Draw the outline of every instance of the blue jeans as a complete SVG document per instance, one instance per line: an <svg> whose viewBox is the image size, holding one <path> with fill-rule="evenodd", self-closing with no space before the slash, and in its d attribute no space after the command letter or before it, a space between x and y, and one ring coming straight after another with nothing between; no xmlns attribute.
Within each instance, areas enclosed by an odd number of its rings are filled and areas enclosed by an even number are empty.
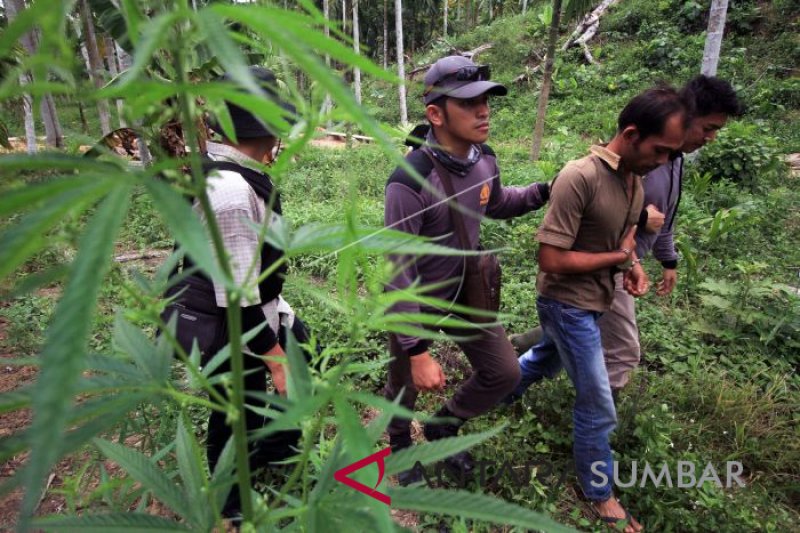
<svg viewBox="0 0 800 533"><path fill-rule="evenodd" d="M552 378L564 367L576 390L576 398L573 411L574 433L574 455L579 482L587 498L593 501L604 501L612 495L613 465L609 438L616 425L616 413L604 359L599 328L597 322L602 313L577 308L540 295L537 299L537 308L544 336L541 342L519 357L522 379L514 394L521 396L531 384L545 377ZM604 474L606 482L602 478L598 473Z"/></svg>

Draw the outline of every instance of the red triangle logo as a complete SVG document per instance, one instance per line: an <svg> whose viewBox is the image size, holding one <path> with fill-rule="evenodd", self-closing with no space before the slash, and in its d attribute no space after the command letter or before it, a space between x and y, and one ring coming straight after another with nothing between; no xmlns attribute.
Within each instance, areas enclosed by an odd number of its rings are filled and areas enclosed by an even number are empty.
<svg viewBox="0 0 800 533"><path fill-rule="evenodd" d="M355 462L339 470L334 473L334 479L350 487L387 505L391 505L391 498L387 495L375 490L382 480L384 476L385 467L384 458L391 454L391 448L388 447L384 449ZM359 470L372 463L378 463L379 477L374 489L369 487L347 476Z"/></svg>

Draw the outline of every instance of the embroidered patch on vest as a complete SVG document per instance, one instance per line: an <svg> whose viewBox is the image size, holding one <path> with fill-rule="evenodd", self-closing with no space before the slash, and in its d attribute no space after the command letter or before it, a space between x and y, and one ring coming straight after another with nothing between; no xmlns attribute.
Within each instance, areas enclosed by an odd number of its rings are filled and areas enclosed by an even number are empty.
<svg viewBox="0 0 800 533"><path fill-rule="evenodd" d="M483 206L489 204L490 194L490 187L488 183L485 183L481 189L480 194L480 205Z"/></svg>

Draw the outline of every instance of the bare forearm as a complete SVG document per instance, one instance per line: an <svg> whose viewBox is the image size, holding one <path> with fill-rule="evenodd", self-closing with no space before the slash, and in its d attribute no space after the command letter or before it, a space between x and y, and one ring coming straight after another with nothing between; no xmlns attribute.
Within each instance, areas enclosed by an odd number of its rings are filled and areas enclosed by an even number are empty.
<svg viewBox="0 0 800 533"><path fill-rule="evenodd" d="M625 262L630 257L625 252L620 251L592 253L560 249L551 245L541 244L538 259L541 271L557 274L576 274L589 272L611 267Z"/></svg>

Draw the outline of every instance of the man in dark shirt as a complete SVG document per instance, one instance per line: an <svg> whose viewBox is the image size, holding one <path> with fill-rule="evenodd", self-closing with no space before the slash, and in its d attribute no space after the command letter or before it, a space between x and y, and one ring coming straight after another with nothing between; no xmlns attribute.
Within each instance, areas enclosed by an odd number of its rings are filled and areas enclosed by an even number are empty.
<svg viewBox="0 0 800 533"><path fill-rule="evenodd" d="M614 270L625 267L624 286L635 297L647 292L649 282L636 256L634 235L643 204L643 189L641 176L667 161L668 155L682 146L688 115L683 99L671 88L656 88L642 93L628 103L619 116L617 134L607 146L592 146L590 155L567 164L552 184L551 205L538 231L540 271L537 278L537 308L544 335L541 341L520 357L521 383L513 394L518 397L534 382L546 377L553 377L564 367L577 391L573 410L574 430L574 452L579 484L601 519L613 525L626 520L625 533L633 533L643 530L614 497L611 484L613 465L609 437L616 425L616 414L603 357L598 318L609 309L614 298Z"/></svg>
<svg viewBox="0 0 800 533"><path fill-rule="evenodd" d="M684 154L693 152L715 139L718 131L724 127L729 117L740 114L740 106L735 90L727 81L718 78L699 75L688 82L681 92L685 99L693 108L693 116L681 149L670 155L670 160L647 175L644 180L644 202L649 208L642 212L636 236L636 253L641 260L652 251L654 258L661 262L663 269L662 280L656 285L656 295L669 296L677 282L678 257L673 238L674 226L680 200L683 181ZM615 298L610 310L603 315L599 322L610 384L615 394L628 383L630 372L639 365L641 352L634 300L622 287L621 279L617 279ZM654 218L656 222L653 231L644 231L645 225L650 226Z"/></svg>
<svg viewBox="0 0 800 533"><path fill-rule="evenodd" d="M481 218L485 216L503 219L519 216L541 207L547 200L549 189L546 184L534 184L518 188L502 187L495 155L485 143L489 134L489 95L506 95L506 88L489 80L488 67L478 66L462 56L450 56L437 61L426 74L424 102L430 127L425 143L407 156L407 162L424 178L422 183L400 167L390 176L385 192L385 226L413 234L437 239L438 244L459 249L463 248L453 222L441 174L446 173L452 182L455 198L464 209L462 216L471 251L478 249ZM436 414L454 422L426 424L424 435L429 440L455 436L464 421L487 411L499 400L512 391L519 381L519 369L514 352L501 325L488 325L477 330L437 327L449 335L471 336L470 340L457 340L472 365L472 374ZM444 389L446 376L429 351L429 342L409 334L392 333L390 337L390 352L392 356L385 395L392 400L402 393L401 405L413 410L418 392ZM392 257L392 261L403 269L386 288L391 291L404 291L417 282L423 287L433 286L425 295L455 303L463 294L460 282L464 272L464 257L453 256ZM396 450L411 446L410 420L395 418L389 426L390 444ZM390 312L448 314L447 310L430 308L410 299L396 304ZM467 453L450 459L458 467L468 471L474 467ZM413 476L401 476L401 483L413 481Z"/></svg>

